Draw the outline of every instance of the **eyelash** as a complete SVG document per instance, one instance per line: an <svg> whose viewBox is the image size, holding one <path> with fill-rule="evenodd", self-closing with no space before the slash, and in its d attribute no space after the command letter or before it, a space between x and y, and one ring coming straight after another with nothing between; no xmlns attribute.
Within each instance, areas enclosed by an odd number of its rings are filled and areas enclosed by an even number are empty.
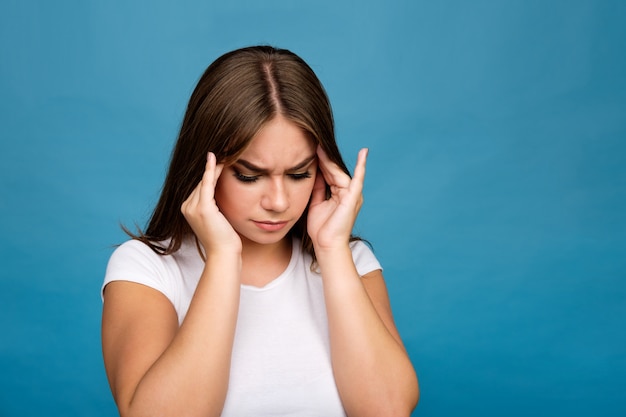
<svg viewBox="0 0 626 417"><path fill-rule="evenodd" d="M234 175L236 179L237 179L242 182L247 183L251 183L256 182L256 181L258 178L258 176L248 176L244 175L237 171L235 171Z"/></svg>
<svg viewBox="0 0 626 417"><path fill-rule="evenodd" d="M311 174L309 172L305 172L303 173L293 174L289 174L289 177L294 180L297 181L306 179L311 178Z"/></svg>
<svg viewBox="0 0 626 417"><path fill-rule="evenodd" d="M234 175L236 179L244 183L253 183L258 180L260 176L250 176L244 175L239 172L235 170ZM300 181L306 179L311 178L311 175L308 171L303 173L291 174L287 175L293 180L296 181Z"/></svg>

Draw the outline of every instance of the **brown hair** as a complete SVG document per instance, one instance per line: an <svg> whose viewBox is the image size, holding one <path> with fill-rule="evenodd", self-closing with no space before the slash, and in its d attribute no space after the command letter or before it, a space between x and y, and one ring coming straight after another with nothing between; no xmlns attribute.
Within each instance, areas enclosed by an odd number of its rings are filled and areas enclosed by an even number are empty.
<svg viewBox="0 0 626 417"><path fill-rule="evenodd" d="M145 231L134 234L125 229L130 236L147 244L158 254L171 254L179 249L184 238L194 234L180 210L183 202L191 193L203 176L208 151L213 152L220 163L231 164L237 159L263 125L279 115L301 127L316 144L320 145L332 161L349 174L336 143L331 106L324 88L311 68L297 55L287 50L266 46L252 46L229 52L221 56L208 67L200 79L190 98L160 197ZM315 258L312 243L306 229L307 210L290 232L301 239L303 249Z"/></svg>

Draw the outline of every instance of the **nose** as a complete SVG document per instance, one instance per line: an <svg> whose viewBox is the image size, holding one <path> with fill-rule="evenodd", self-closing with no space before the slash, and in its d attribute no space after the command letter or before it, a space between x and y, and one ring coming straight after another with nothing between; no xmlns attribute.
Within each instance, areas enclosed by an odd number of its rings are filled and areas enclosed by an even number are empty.
<svg viewBox="0 0 626 417"><path fill-rule="evenodd" d="M283 178L273 178L268 184L261 201L262 208L269 211L279 212L283 212L288 209L289 205L288 193L287 192Z"/></svg>

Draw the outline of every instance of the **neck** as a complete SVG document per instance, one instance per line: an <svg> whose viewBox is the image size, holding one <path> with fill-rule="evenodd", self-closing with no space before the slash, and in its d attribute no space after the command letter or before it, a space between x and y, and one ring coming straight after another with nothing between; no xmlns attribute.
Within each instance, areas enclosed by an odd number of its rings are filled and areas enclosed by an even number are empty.
<svg viewBox="0 0 626 417"><path fill-rule="evenodd" d="M242 271L241 280L243 284L257 286L261 287L270 282L281 274L286 268L291 260L292 246L292 240L291 236L287 236L280 241L274 244L260 244L242 239Z"/></svg>

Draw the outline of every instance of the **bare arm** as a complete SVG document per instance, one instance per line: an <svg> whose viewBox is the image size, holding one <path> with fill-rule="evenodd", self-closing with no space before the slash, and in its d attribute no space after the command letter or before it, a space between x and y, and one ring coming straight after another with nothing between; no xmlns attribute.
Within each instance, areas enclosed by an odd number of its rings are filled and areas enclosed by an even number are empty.
<svg viewBox="0 0 626 417"><path fill-rule="evenodd" d="M342 401L349 416L408 416L417 404L419 393L416 375L406 352L394 323L381 270L372 271L361 279L356 271L348 248L343 254L335 250L331 256L322 255L320 259L329 324L333 370Z"/></svg>
<svg viewBox="0 0 626 417"><path fill-rule="evenodd" d="M227 391L231 356L239 299L241 260L241 241L214 205L213 198L214 185L221 171L214 158L208 158L206 171L202 181L184 204L182 210L206 250L207 260L186 316L180 328L172 305L162 293L142 285L123 281L111 283L106 287L102 323L103 354L108 377L121 417L148 416L218 416L221 412Z"/></svg>
<svg viewBox="0 0 626 417"><path fill-rule="evenodd" d="M164 295L148 287L130 282L113 282L106 286L102 328L103 350L106 368L113 394L121 416L201 416L219 415L225 399L239 295L239 283L225 275L237 275L237 262L225 266L223 261L218 265L207 264L185 319L179 330L176 314L171 304Z"/></svg>
<svg viewBox="0 0 626 417"><path fill-rule="evenodd" d="M329 325L332 361L335 378L344 407L349 416L408 416L418 401L419 391L416 375L394 323L381 270L374 271L361 278L356 270L348 242L351 231L362 203L362 189L365 172L366 151L362 150L359 155L353 179L351 179L329 160L323 151L319 151L320 170L322 174L317 178L309 210L308 227L322 274ZM325 198L325 182L331 186L331 199Z"/></svg>

